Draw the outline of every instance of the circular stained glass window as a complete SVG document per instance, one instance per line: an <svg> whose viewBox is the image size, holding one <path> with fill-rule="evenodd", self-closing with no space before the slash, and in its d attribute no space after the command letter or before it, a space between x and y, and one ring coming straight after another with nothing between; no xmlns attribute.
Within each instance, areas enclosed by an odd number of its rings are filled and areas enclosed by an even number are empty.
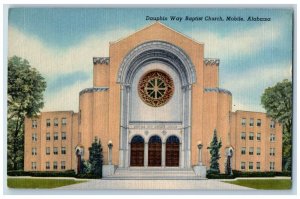
<svg viewBox="0 0 300 199"><path fill-rule="evenodd" d="M174 92L174 84L172 78L164 72L159 70L154 70L156 71L151 71L142 76L142 77L139 82L138 87L138 92L140 97L147 105L155 107L159 107L165 105L171 98Z"/></svg>

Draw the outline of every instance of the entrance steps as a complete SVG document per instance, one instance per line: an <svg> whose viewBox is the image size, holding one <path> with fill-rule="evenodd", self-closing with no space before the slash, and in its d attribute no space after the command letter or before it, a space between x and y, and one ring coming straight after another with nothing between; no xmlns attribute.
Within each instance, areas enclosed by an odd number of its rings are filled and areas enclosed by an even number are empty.
<svg viewBox="0 0 300 199"><path fill-rule="evenodd" d="M172 167L164 167L166 168L158 167L132 167L128 168L117 168L114 174L109 176L103 177L103 180L156 180L202 180L207 178L199 177L201 176L196 176L193 170L194 169L189 168L189 169L184 168Z"/></svg>

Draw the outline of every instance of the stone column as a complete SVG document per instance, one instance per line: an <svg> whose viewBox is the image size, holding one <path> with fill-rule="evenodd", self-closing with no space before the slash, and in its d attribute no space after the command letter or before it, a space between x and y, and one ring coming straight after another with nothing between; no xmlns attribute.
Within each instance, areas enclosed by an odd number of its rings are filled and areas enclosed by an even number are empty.
<svg viewBox="0 0 300 199"><path fill-rule="evenodd" d="M113 146L112 141L109 141L108 146L109 151L108 158L108 164L111 165L112 165L112 148Z"/></svg>
<svg viewBox="0 0 300 199"><path fill-rule="evenodd" d="M128 143L128 167L130 167L131 151L131 143Z"/></svg>
<svg viewBox="0 0 300 199"><path fill-rule="evenodd" d="M148 143L145 142L144 149L144 167L148 167Z"/></svg>
<svg viewBox="0 0 300 199"><path fill-rule="evenodd" d="M198 148L198 165L201 166L202 166L202 148L203 146L201 142L198 142L198 146L197 144Z"/></svg>
<svg viewBox="0 0 300 199"><path fill-rule="evenodd" d="M162 150L161 159L162 157L161 162L161 166L164 167L166 166L166 143L162 143Z"/></svg>
<svg viewBox="0 0 300 199"><path fill-rule="evenodd" d="M180 142L179 155L179 159L180 163L179 161L180 165L179 164L180 168L184 168L184 152L182 144L182 142Z"/></svg>

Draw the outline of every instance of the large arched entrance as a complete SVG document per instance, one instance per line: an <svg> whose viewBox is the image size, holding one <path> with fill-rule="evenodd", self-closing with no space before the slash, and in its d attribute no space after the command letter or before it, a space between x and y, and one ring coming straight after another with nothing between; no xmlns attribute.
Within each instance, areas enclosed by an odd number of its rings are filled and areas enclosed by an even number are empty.
<svg viewBox="0 0 300 199"><path fill-rule="evenodd" d="M130 155L131 153L130 160L130 166L144 166L144 139L140 136L134 136L131 141L131 148Z"/></svg>
<svg viewBox="0 0 300 199"><path fill-rule="evenodd" d="M161 156L162 146L162 142L159 136L153 136L149 139L148 148L148 166L161 166Z"/></svg>
<svg viewBox="0 0 300 199"><path fill-rule="evenodd" d="M166 166L169 167L179 167L179 155L180 143L178 137L174 136L171 136L167 139L166 144Z"/></svg>

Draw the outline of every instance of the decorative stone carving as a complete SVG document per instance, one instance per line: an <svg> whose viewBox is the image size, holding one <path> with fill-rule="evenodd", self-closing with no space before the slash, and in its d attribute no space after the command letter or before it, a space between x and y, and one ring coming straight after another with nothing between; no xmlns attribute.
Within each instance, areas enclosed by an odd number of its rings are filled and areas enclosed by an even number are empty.
<svg viewBox="0 0 300 199"><path fill-rule="evenodd" d="M150 134L148 133L150 132L146 130L144 133L146 135Z"/></svg>
<svg viewBox="0 0 300 199"><path fill-rule="evenodd" d="M108 57L93 57L93 63L96 64L104 64L108 65L110 62L110 58Z"/></svg>
<svg viewBox="0 0 300 199"><path fill-rule="evenodd" d="M80 91L79 95L81 95L85 93L89 93L98 92L106 91L110 88L106 87L94 87L92 88L88 88L84 89L81 91Z"/></svg>
<svg viewBox="0 0 300 199"><path fill-rule="evenodd" d="M164 129L161 133L164 135L168 134L167 133Z"/></svg>
<svg viewBox="0 0 300 199"><path fill-rule="evenodd" d="M205 65L212 65L210 66L214 65L219 66L220 62L220 59L216 59L206 58L204 60Z"/></svg>
<svg viewBox="0 0 300 199"><path fill-rule="evenodd" d="M205 88L204 91L207 92L212 92L225 93L231 95L233 94L229 91L225 89L219 88Z"/></svg>

